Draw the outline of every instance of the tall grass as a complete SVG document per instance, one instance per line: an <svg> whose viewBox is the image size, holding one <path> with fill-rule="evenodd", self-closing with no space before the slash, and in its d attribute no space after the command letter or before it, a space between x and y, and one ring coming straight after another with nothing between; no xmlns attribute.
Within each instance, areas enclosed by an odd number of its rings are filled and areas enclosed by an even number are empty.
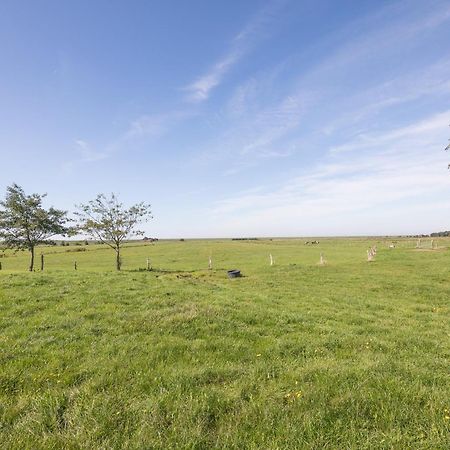
<svg viewBox="0 0 450 450"><path fill-rule="evenodd" d="M394 249L387 248L390 241L359 239L326 239L316 246L305 246L302 240L212 241L160 242L155 245L130 244L124 251L124 272L114 272L114 254L103 246L86 246L86 251L66 252L67 247L45 247L45 272L26 273L27 254L7 252L0 275L0 440L3 448L28 449L52 448L247 449L351 448L358 449L445 449L450 447L450 379L450 256L446 240L441 239L437 250L417 251L413 241L403 241ZM378 243L376 262L367 263L365 249ZM226 269L241 269L244 278L227 280ZM324 253L328 265L318 266L320 251ZM151 259L154 271L145 271L147 256ZM213 270L207 270L209 254L213 255ZM269 252L275 257L275 266L269 267ZM72 268L76 258L79 270Z"/></svg>

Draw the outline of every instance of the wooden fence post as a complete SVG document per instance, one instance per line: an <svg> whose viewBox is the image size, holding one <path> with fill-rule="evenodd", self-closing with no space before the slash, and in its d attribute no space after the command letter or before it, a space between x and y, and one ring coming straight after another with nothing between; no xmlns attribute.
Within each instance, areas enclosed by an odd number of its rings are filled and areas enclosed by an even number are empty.
<svg viewBox="0 0 450 450"><path fill-rule="evenodd" d="M41 261L41 271L44 271L44 255L45 254L41 253L41 259L40 257Z"/></svg>
<svg viewBox="0 0 450 450"><path fill-rule="evenodd" d="M319 264L321 265L325 265L325 260L323 254L324 253L320 253L320 259Z"/></svg>

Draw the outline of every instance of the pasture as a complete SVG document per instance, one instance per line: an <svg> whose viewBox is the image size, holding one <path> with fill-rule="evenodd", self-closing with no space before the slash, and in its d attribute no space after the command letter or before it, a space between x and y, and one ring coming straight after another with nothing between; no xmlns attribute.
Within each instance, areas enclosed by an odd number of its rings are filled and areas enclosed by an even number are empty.
<svg viewBox="0 0 450 450"><path fill-rule="evenodd" d="M223 240L161 241L154 245L130 242L123 250L123 272L114 271L114 252L104 245L43 247L37 251L45 254L45 272L27 273L28 253L5 253L1 260L0 290L0 443L7 449L89 448L204 449L450 449L450 239L435 239L438 248L414 248L416 240L399 239L395 249L389 249L390 239L343 239L320 239L319 245L304 245L304 239L240 241ZM375 243L379 249L374 262L367 262L366 250ZM243 278L227 280L226 269L241 269ZM146 258L151 259L152 271L146 271ZM212 255L213 269L208 271L208 256ZM321 251L327 265L318 265ZM269 266L269 254L273 255L276 264Z"/></svg>

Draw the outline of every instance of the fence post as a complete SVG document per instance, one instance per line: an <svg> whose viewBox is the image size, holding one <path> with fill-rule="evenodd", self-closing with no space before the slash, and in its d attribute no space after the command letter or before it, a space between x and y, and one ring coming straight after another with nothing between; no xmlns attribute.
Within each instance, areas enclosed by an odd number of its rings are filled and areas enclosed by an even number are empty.
<svg viewBox="0 0 450 450"><path fill-rule="evenodd" d="M44 255L45 254L41 253L41 259L40 257L41 261L41 271L44 271Z"/></svg>
<svg viewBox="0 0 450 450"><path fill-rule="evenodd" d="M77 261L74 261L74 270L77 270Z"/></svg>

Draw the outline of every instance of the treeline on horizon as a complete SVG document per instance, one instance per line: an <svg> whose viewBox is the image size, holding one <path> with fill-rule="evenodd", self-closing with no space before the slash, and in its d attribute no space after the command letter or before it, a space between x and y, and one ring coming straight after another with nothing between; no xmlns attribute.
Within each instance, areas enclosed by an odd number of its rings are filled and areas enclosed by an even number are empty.
<svg viewBox="0 0 450 450"><path fill-rule="evenodd" d="M429 237L449 237L450 235L450 231L443 231L439 232L431 233Z"/></svg>

